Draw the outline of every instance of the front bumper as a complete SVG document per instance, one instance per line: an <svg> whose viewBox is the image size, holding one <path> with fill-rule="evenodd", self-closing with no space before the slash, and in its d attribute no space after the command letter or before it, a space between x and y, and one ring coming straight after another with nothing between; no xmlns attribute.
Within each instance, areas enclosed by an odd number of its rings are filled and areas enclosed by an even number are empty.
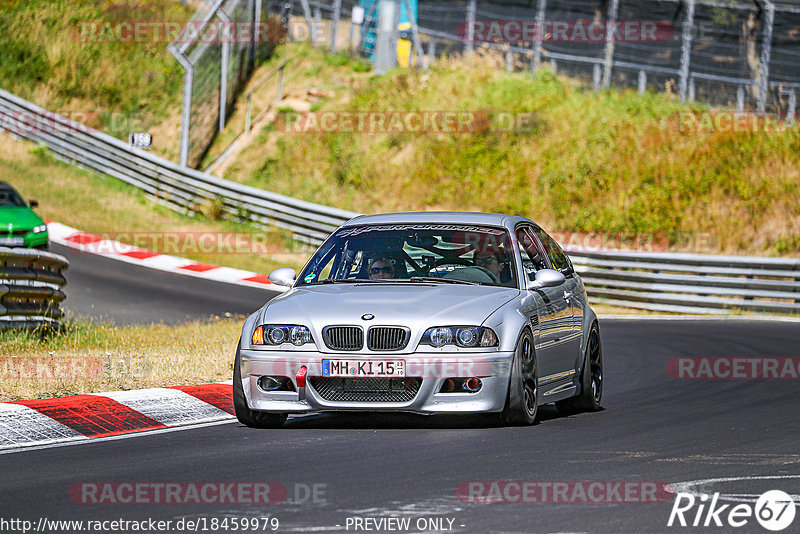
<svg viewBox="0 0 800 534"><path fill-rule="evenodd" d="M241 350L241 371L243 390L251 410L273 412L302 413L332 411L393 411L429 414L438 413L502 412L506 400L513 352L467 353L420 353L397 355L357 355L323 354L318 352L296 353L285 353L277 351ZM414 398L407 402L339 402L326 400L313 387L311 378L322 376L322 359L406 359L406 378L419 377L422 381L418 392ZM262 376L285 376L290 378L297 389L296 375L301 366L308 368L306 388L303 395L298 391L264 391L258 385L258 379ZM445 379L452 377L472 377L480 378L483 387L477 392L439 393Z"/></svg>

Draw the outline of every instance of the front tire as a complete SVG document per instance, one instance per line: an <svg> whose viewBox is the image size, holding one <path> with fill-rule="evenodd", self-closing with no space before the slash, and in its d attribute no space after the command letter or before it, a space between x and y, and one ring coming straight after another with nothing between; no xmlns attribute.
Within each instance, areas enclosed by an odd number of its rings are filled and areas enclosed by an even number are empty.
<svg viewBox="0 0 800 534"><path fill-rule="evenodd" d="M277 428L282 426L287 418L287 414L283 414L264 412L251 410L248 406L244 392L241 377L241 357L240 353L241 339L237 348L234 366L233 381L233 401L235 414L239 422L251 428Z"/></svg>
<svg viewBox="0 0 800 534"><path fill-rule="evenodd" d="M573 414L581 412L594 412L600 410L603 390L603 366L602 351L597 323L593 323L587 341L587 347L580 384L580 393L573 397L556 402L556 406L560 413Z"/></svg>
<svg viewBox="0 0 800 534"><path fill-rule="evenodd" d="M533 337L529 330L525 329L519 338L512 363L508 394L504 409L501 413L501 420L511 425L531 425L537 422L539 393L538 386L538 368L536 356L533 344Z"/></svg>

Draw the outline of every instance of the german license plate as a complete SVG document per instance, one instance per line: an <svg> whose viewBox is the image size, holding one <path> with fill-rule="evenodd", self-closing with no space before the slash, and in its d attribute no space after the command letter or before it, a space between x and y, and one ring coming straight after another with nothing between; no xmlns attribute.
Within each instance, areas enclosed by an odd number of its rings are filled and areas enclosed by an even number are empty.
<svg viewBox="0 0 800 534"><path fill-rule="evenodd" d="M322 359L322 375L326 377L377 377L381 378L392 377L405 377L405 360L359 360L337 359Z"/></svg>
<svg viewBox="0 0 800 534"><path fill-rule="evenodd" d="M4 238L0 238L0 246L20 246L24 245L24 238L20 237L6 237Z"/></svg>

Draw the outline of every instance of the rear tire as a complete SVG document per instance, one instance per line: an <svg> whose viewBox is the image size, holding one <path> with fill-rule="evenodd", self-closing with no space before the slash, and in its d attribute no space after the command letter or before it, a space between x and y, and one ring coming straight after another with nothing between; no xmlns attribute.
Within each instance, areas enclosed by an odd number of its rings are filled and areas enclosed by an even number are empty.
<svg viewBox="0 0 800 534"><path fill-rule="evenodd" d="M580 393L576 396L556 402L556 406L560 413L573 414L581 412L592 412L600 410L603 390L603 360L598 327L595 322L591 328L587 341L587 348L580 383Z"/></svg>
<svg viewBox="0 0 800 534"><path fill-rule="evenodd" d="M278 428L282 426L287 418L287 414L273 413L252 410L248 407L246 398L244 392L241 377L241 357L240 353L241 339L237 348L235 360L233 378L233 402L236 416L239 422L251 428Z"/></svg>
<svg viewBox="0 0 800 534"><path fill-rule="evenodd" d="M538 368L536 356L533 344L533 337L529 330L525 329L519 337L512 364L508 393L504 409L501 413L501 420L507 424L518 425L531 425L537 422L539 393L538 386Z"/></svg>

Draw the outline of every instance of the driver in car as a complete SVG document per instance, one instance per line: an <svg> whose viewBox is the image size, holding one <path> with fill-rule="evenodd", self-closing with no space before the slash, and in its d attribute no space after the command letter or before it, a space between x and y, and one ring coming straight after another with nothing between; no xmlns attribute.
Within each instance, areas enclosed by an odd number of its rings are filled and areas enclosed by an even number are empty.
<svg viewBox="0 0 800 534"><path fill-rule="evenodd" d="M368 270L370 279L374 280L387 279L391 279L395 277L395 272L393 264L384 258L375 258L370 264Z"/></svg>
<svg viewBox="0 0 800 534"><path fill-rule="evenodd" d="M489 251L477 251L474 255L474 262L475 266L484 268L490 271L496 277L498 281L505 282L507 277L504 273L505 263L505 254L499 251L495 252Z"/></svg>

